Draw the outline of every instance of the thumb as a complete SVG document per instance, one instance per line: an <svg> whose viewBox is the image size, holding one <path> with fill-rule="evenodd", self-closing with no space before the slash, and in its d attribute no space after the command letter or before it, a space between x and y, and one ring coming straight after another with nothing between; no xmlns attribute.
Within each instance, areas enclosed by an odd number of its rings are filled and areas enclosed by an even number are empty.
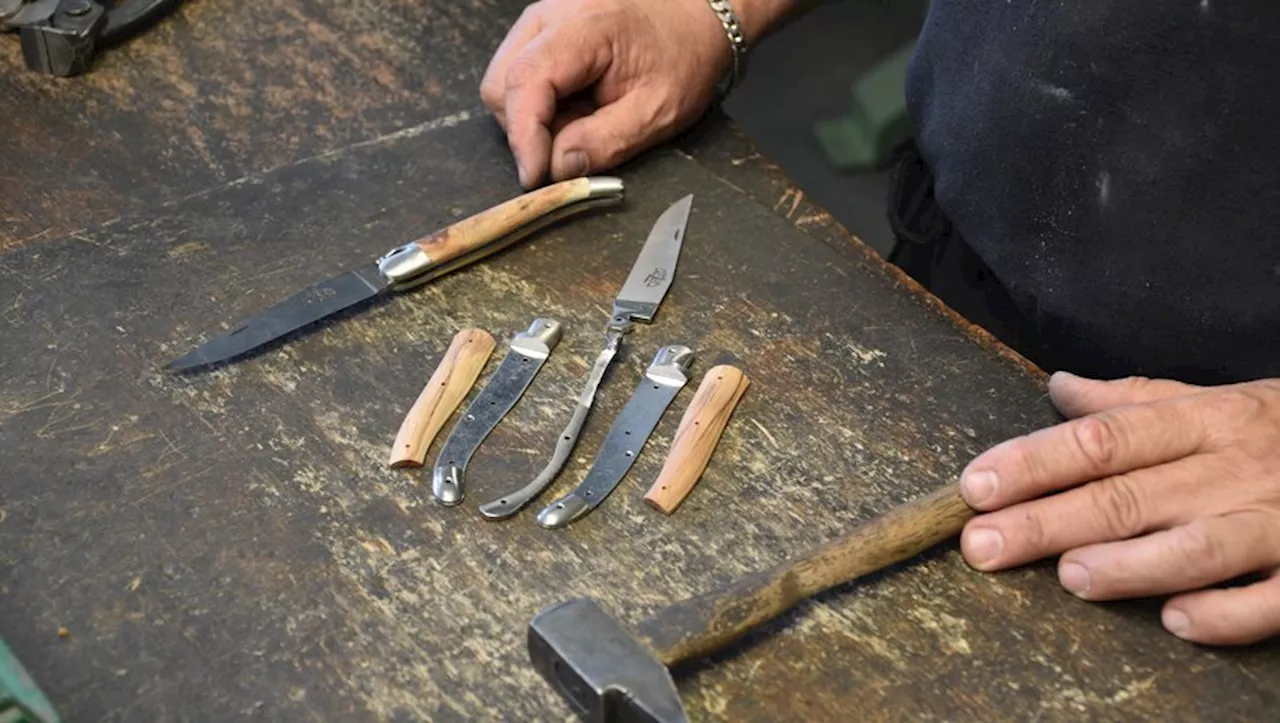
<svg viewBox="0 0 1280 723"><path fill-rule="evenodd" d="M634 89L612 103L600 107L592 113L569 123L556 135L552 146L551 169L554 180L559 181L611 169L668 138L675 130L674 113L664 112L664 104L655 92Z"/></svg>
<svg viewBox="0 0 1280 723"><path fill-rule="evenodd" d="M1098 380L1081 377L1062 371L1053 374L1049 381L1049 393L1056 408L1069 418L1075 418L1108 410L1117 407L1151 402L1169 398L1193 394L1200 391L1200 387L1170 380L1130 377L1113 380Z"/></svg>

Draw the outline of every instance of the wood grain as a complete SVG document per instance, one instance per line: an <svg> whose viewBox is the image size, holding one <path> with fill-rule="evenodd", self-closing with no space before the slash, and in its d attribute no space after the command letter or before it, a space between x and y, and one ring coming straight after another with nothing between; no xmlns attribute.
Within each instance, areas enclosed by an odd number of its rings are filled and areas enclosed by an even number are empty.
<svg viewBox="0 0 1280 723"><path fill-rule="evenodd" d="M590 195L590 178L579 178L554 184L519 196L462 220L414 243L437 265L446 263L478 249L531 223L562 207L587 199Z"/></svg>
<svg viewBox="0 0 1280 723"><path fill-rule="evenodd" d="M960 495L958 484L952 484L893 510L808 552L776 566L743 577L723 587L664 608L636 628L640 637L651 645L665 665L672 666L721 650L748 632L773 619L813 595L906 560L959 533L974 513Z"/></svg>
<svg viewBox="0 0 1280 723"><path fill-rule="evenodd" d="M481 329L471 328L457 332L444 356L401 424L391 449L388 463L392 468L419 467L423 465L427 452L437 434L473 386L495 347L495 341L492 335Z"/></svg>
<svg viewBox="0 0 1280 723"><path fill-rule="evenodd" d="M682 419L661 472L643 499L647 504L667 515L674 513L702 476L733 412L749 385L749 380L741 370L731 365L718 365L708 370Z"/></svg>

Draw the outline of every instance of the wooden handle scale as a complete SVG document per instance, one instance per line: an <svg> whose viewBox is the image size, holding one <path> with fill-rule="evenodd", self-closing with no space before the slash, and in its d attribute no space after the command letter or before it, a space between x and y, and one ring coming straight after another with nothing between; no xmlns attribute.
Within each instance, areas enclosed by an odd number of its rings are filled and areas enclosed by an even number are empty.
<svg viewBox="0 0 1280 723"><path fill-rule="evenodd" d="M672 515L700 479L736 406L749 385L749 380L738 368L728 365L719 365L709 369L681 421L660 474L643 498L646 503L667 515Z"/></svg>
<svg viewBox="0 0 1280 723"><path fill-rule="evenodd" d="M745 576L722 588L667 607L637 626L637 635L649 644L663 663L671 666L721 650L743 635L778 616L813 595L910 558L958 534L974 513L963 500L956 483L894 509L894 510L808 552L772 568Z"/></svg>
<svg viewBox="0 0 1280 723"><path fill-rule="evenodd" d="M456 334L442 359L403 421L390 451L389 464L392 468L419 467L423 465L427 452L442 427L471 389L496 346L493 336L481 329L466 329Z"/></svg>
<svg viewBox="0 0 1280 723"><path fill-rule="evenodd" d="M620 179L604 176L579 178L554 184L529 192L457 222L431 235L403 245L389 252L378 260L379 271L399 290L419 285L495 253L553 222L595 207L619 203L624 197L624 184Z"/></svg>

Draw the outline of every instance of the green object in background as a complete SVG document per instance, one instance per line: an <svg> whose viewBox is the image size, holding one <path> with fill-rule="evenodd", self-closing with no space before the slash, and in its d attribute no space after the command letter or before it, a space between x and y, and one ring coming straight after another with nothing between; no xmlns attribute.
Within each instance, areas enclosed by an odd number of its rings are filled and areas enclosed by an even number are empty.
<svg viewBox="0 0 1280 723"><path fill-rule="evenodd" d="M61 723L61 719L53 708L50 702L26 671L7 645L0 638L0 723Z"/></svg>
<svg viewBox="0 0 1280 723"><path fill-rule="evenodd" d="M849 115L817 123L814 129L818 140L829 162L842 170L871 171L881 167L895 147L910 137L911 131L906 109L905 88L907 70L915 48L913 40L876 65L854 84L852 108Z"/></svg>

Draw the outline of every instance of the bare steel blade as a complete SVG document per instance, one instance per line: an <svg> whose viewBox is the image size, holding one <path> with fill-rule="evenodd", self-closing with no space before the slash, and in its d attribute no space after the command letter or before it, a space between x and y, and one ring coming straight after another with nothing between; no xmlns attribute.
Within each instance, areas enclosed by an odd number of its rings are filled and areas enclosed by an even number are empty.
<svg viewBox="0 0 1280 723"><path fill-rule="evenodd" d="M651 322L659 306L672 284L692 204L692 195L688 195L668 208L655 223L641 252L615 302L615 317L622 313L628 314L631 321Z"/></svg>
<svg viewBox="0 0 1280 723"><path fill-rule="evenodd" d="M303 290L225 333L204 343L186 355L169 363L169 368L178 371L216 363L236 357L274 340L384 292L392 286L392 282L380 272L377 263L342 274Z"/></svg>

